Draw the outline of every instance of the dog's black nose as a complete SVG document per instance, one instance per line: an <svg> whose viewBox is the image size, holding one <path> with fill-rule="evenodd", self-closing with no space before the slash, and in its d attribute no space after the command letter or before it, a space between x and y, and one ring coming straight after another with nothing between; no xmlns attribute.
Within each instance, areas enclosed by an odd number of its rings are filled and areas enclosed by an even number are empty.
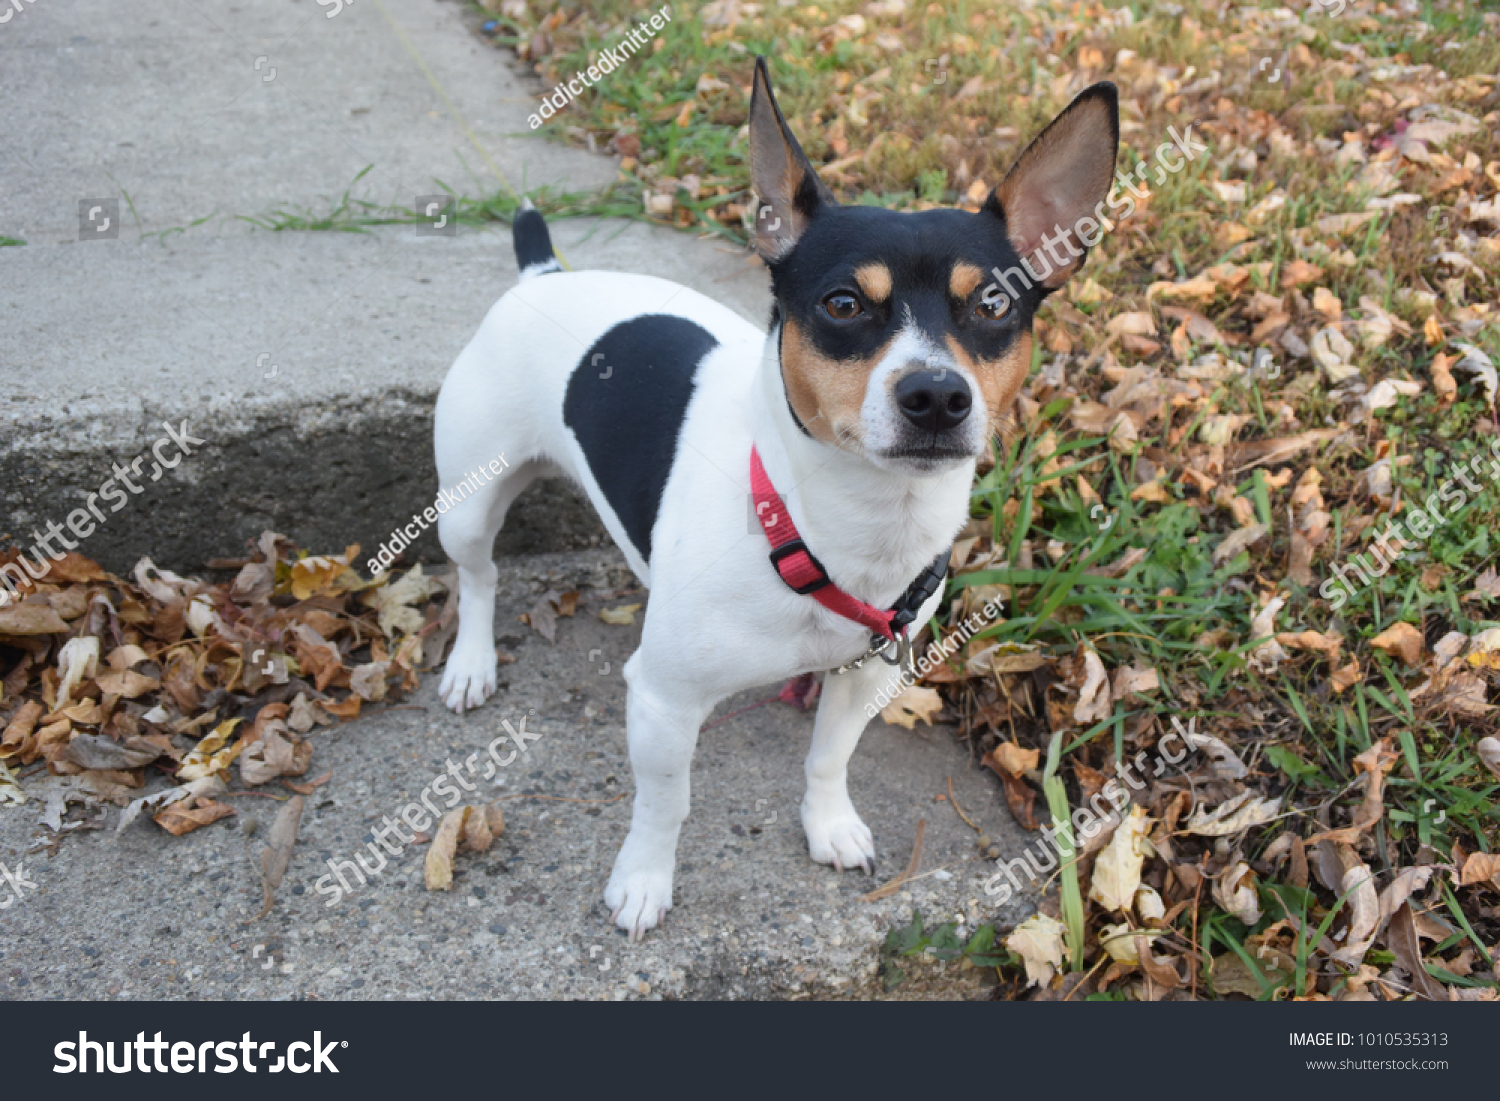
<svg viewBox="0 0 1500 1101"><path fill-rule="evenodd" d="M897 403L908 420L918 427L930 431L941 431L953 428L964 421L972 408L972 395L964 379L955 371L941 368L915 371L897 382L894 393Z"/></svg>

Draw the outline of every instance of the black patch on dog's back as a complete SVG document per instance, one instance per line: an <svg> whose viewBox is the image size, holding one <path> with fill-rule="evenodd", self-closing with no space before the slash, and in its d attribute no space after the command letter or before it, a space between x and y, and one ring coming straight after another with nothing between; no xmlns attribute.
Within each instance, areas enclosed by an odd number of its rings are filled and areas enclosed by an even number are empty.
<svg viewBox="0 0 1500 1101"><path fill-rule="evenodd" d="M619 324L607 331L585 354L569 380L563 407L563 421L573 432L594 477L636 549L648 563L651 555L651 535L677 448L681 425L695 387L695 374L703 358L719 344L716 338L700 325L679 317L667 315L644 315Z"/></svg>

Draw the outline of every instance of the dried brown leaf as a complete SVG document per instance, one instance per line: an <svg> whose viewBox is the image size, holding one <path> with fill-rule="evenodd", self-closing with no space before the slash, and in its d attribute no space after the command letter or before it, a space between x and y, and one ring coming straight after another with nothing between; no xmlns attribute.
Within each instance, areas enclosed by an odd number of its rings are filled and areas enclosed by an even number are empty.
<svg viewBox="0 0 1500 1101"><path fill-rule="evenodd" d="M1371 640L1370 645L1401 660L1408 665L1415 666L1420 665L1424 651L1424 642L1422 632L1412 624L1404 621L1398 621Z"/></svg>
<svg viewBox="0 0 1500 1101"><path fill-rule="evenodd" d="M127 669L122 671L98 674L95 679L101 691L127 699L134 699L152 692L158 691L161 687L160 680Z"/></svg>
<svg viewBox="0 0 1500 1101"><path fill-rule="evenodd" d="M1461 870L1460 884L1466 886L1481 883L1487 883L1500 891L1500 854L1477 852L1469 855Z"/></svg>
<svg viewBox="0 0 1500 1101"><path fill-rule="evenodd" d="M1253 926L1259 922L1262 913L1257 896L1254 873L1247 864L1241 861L1228 865L1212 882L1212 895L1216 903L1226 912L1237 918L1248 926Z"/></svg>
<svg viewBox="0 0 1500 1101"><path fill-rule="evenodd" d="M0 605L0 635L29 636L67 633L68 625L48 603L23 602Z"/></svg>
<svg viewBox="0 0 1500 1101"><path fill-rule="evenodd" d="M1150 824L1143 807L1133 806L1095 862L1088 897L1098 902L1107 910L1124 913L1129 910L1139 887L1147 844L1146 837Z"/></svg>
<svg viewBox="0 0 1500 1101"><path fill-rule="evenodd" d="M1038 912L1018 925L1004 940L1004 946L1021 957L1027 976L1027 985L1046 987L1061 967L1066 926L1054 918Z"/></svg>
<svg viewBox="0 0 1500 1101"><path fill-rule="evenodd" d="M1040 749L1023 747L1016 743L1008 741L1000 741L982 761L1001 775L1019 776L1028 770L1037 769L1040 759Z"/></svg>
<svg viewBox="0 0 1500 1101"><path fill-rule="evenodd" d="M1386 775L1400 759L1393 747L1390 737L1382 739L1354 759L1355 766L1366 773L1366 789L1364 801L1351 826L1342 829L1322 831L1310 838L1308 843L1330 840L1347 845L1356 843L1364 833L1383 817L1383 789Z"/></svg>
<svg viewBox="0 0 1500 1101"><path fill-rule="evenodd" d="M466 806L455 808L444 815L425 858L424 879L427 890L449 890L452 883L452 864L457 845L461 835L465 818L471 808Z"/></svg>
<svg viewBox="0 0 1500 1101"><path fill-rule="evenodd" d="M1112 703L1106 669L1098 654L1091 648L1081 647L1081 655L1084 665L1085 679L1079 690L1078 700L1073 710L1073 720L1080 725L1090 725L1101 721L1111 713Z"/></svg>
<svg viewBox="0 0 1500 1101"><path fill-rule="evenodd" d="M233 807L206 798L191 797L170 805L152 816L154 821L173 836L181 836L236 812Z"/></svg>
<svg viewBox="0 0 1500 1101"><path fill-rule="evenodd" d="M27 700L15 713L0 740L0 761L15 760L23 765L36 759L34 731L45 710L41 703Z"/></svg>
<svg viewBox="0 0 1500 1101"><path fill-rule="evenodd" d="M912 730L918 720L931 725L936 714L943 706L942 698L936 689L913 684L893 699L882 709L880 716L885 722Z"/></svg>
<svg viewBox="0 0 1500 1101"><path fill-rule="evenodd" d="M1350 846L1341 842L1335 842L1337 853L1343 871L1339 892L1341 897L1347 897L1348 924L1342 946L1332 953L1333 959L1351 966L1356 966L1363 961L1365 953L1373 942L1379 924L1380 910L1373 874Z"/></svg>
<svg viewBox="0 0 1500 1101"><path fill-rule="evenodd" d="M263 893L263 903L261 912L241 924L247 924L269 914L274 902L274 893L281 883L290 861L305 803L303 796L299 794L293 796L280 808L269 832L266 846L261 853L260 864Z"/></svg>

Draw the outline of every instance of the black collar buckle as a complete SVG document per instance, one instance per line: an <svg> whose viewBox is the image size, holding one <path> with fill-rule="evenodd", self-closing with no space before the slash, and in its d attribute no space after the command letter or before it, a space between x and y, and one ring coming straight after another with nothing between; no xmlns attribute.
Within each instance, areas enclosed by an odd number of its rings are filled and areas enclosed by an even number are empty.
<svg viewBox="0 0 1500 1101"><path fill-rule="evenodd" d="M924 572L918 576L891 608L895 614L891 623L892 633L900 633L913 622L923 606L939 588L945 579L951 552L950 548L940 553Z"/></svg>

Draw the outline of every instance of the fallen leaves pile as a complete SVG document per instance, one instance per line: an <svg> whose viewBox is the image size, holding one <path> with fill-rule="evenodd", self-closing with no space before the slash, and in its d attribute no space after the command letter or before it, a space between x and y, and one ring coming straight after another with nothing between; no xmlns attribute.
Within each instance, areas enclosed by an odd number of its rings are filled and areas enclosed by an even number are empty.
<svg viewBox="0 0 1500 1101"><path fill-rule="evenodd" d="M453 627L429 599L445 587L416 567L403 575L362 579L352 567L358 547L330 556L305 555L280 536L267 531L247 559L209 564L238 571L232 581L214 584L176 575L143 558L127 578L115 577L87 558L69 553L0 610L0 804L25 802L28 778L42 771L69 781L50 787L43 819L55 834L102 825L104 804L122 807L120 829L144 812L166 831L179 836L235 812L223 799L232 784L252 789L278 781L304 795L328 778L299 782L309 772L318 727L358 716L364 705L394 700L416 688L425 650L439 657ZM173 786L142 795L155 778L168 778ZM268 864L265 878L279 882L280 872ZM0 556L0 565L18 558L13 549Z"/></svg>
<svg viewBox="0 0 1500 1101"><path fill-rule="evenodd" d="M1061 656L995 639L1007 628L1003 620L885 708L884 719L911 728L918 721L955 720L982 760L1000 778L1010 813L1029 834L1030 873L1021 865L1016 879L1042 888L1041 910L1000 940L1025 970L1014 996L1073 997L1112 989L1140 999L1236 995L1324 1000L1398 999L1495 1000L1500 967L1500 855L1438 840L1455 826L1429 804L1420 818L1389 804L1390 778L1423 774L1410 724L1400 724L1352 759L1354 782L1322 799L1289 783L1317 770L1300 758L1286 717L1263 709L1265 694L1248 685L1217 707L1208 726L1167 722L1159 673L1137 660L1111 668L1087 642ZM1451 631L1429 650L1416 630L1391 629L1370 643L1406 664L1409 699L1427 715L1481 716L1493 711L1485 696L1500 686L1500 627L1467 636ZM1479 811L1490 814L1500 772L1500 739L1488 735L1447 759L1447 772L1471 769L1480 775ZM1260 650L1278 641L1335 669L1343 639L1282 634L1259 643ZM1077 853L1063 853L1039 831L1071 820ZM1186 677L1171 687L1191 709L1201 690ZM983 855L1009 862L1022 853L1000 852L981 836ZM963 564L985 541L967 539L955 552ZM1120 748L1090 733L1101 725L1118 730ZM1129 805L1113 809L1109 792L1131 789ZM1066 747L1066 767L1052 771L1049 751ZM1077 908L1068 921L1070 885Z"/></svg>
<svg viewBox="0 0 1500 1101"><path fill-rule="evenodd" d="M1500 862L1493 854L1429 852L1428 862L1386 870L1373 846L1383 814L1382 785L1399 755L1385 739L1355 760L1363 775L1361 805L1348 826L1332 827L1315 812L1311 833L1287 827L1280 799L1263 799L1233 777L1249 771L1232 752L1152 781L1142 800L1095 838L1082 843L1078 872L1093 908L1089 929L1098 946L1090 967L1062 978L1069 949L1067 925L1044 911L1019 924L1002 942L1024 963L1027 984L1049 995L1075 996L1120 985L1142 1000L1197 995L1200 982L1216 995L1281 996L1302 1000L1395 1000L1414 994L1438 1000L1495 1000L1493 950L1466 937L1466 920L1445 902L1463 888L1500 889ZM1103 776L1079 764L1077 774L1081 788L1102 787ZM1215 935L1225 916L1253 934ZM1255 857L1248 841L1257 835L1270 840ZM1281 916L1263 921L1273 904Z"/></svg>

